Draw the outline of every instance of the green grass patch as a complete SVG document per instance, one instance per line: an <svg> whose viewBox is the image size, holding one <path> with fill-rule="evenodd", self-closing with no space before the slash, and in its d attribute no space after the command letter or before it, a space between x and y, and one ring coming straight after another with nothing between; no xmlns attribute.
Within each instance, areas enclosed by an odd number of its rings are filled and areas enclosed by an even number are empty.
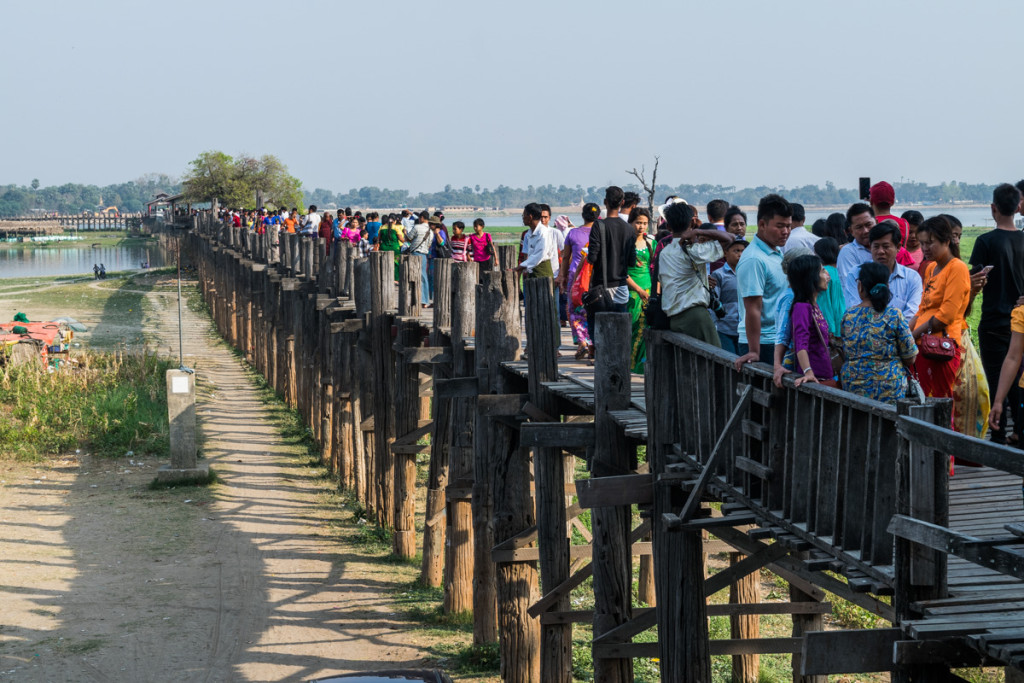
<svg viewBox="0 0 1024 683"><path fill-rule="evenodd" d="M165 374L171 364L148 353L106 353L88 352L76 357L77 364L67 364L53 373L35 364L0 367L0 458L34 461L80 449L102 457L120 457L131 451L137 456L165 457L168 452L168 425Z"/></svg>

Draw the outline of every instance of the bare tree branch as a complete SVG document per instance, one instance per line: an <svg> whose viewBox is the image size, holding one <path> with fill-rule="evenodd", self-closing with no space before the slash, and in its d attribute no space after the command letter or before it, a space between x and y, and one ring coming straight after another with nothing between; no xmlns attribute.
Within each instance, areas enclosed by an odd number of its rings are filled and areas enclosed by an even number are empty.
<svg viewBox="0 0 1024 683"><path fill-rule="evenodd" d="M638 180L648 198L648 209L651 213L653 218L655 192L657 171L660 160L659 156L655 155L655 162L649 186L645 177L645 167L643 164L638 172L635 167L630 171L626 171L627 174L632 175Z"/></svg>

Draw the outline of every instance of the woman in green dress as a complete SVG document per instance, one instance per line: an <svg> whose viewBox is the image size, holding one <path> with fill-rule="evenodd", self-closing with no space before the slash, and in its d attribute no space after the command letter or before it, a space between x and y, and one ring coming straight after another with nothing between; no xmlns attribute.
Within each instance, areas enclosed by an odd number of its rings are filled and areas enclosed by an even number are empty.
<svg viewBox="0 0 1024 683"><path fill-rule="evenodd" d="M634 208L630 214L629 221L636 231L636 248L637 262L627 270L627 282L630 292L628 310L632 318L632 350L630 360L632 372L643 374L646 357L646 349L644 340L645 312L652 285L650 266L652 251L652 247L648 232L651 215L647 208Z"/></svg>
<svg viewBox="0 0 1024 683"><path fill-rule="evenodd" d="M397 229L395 224L396 219L393 213L387 217L385 224L379 230L376 250L381 251L390 251L394 253L395 280L397 281L399 277L399 256L401 249L401 245L404 240L402 236Z"/></svg>

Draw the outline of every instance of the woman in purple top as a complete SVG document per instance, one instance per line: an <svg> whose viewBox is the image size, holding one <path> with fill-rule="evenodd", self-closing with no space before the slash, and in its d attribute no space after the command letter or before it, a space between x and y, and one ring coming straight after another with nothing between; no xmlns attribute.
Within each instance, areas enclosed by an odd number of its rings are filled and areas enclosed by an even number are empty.
<svg viewBox="0 0 1024 683"><path fill-rule="evenodd" d="M566 234L558 278L555 284L563 291L568 291L573 282L584 253L589 243L591 228L600 215L600 207L594 203L586 203L582 209L583 225L572 229ZM588 355L591 341L587 326L585 310L574 308L570 297L566 297L567 303L567 315L574 342L578 345L576 356L579 360Z"/></svg>
<svg viewBox="0 0 1024 683"><path fill-rule="evenodd" d="M804 374L794 382L796 386L808 382L825 384L836 387L828 344L829 334L828 324L816 302L819 294L828 288L830 278L817 255L805 255L794 259L788 269L788 279L794 294L794 302L790 313L794 348L799 371Z"/></svg>

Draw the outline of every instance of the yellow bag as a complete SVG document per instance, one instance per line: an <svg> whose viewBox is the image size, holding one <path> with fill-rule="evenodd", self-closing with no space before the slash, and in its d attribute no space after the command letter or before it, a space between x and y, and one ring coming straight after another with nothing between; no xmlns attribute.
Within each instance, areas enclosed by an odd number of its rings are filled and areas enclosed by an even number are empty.
<svg viewBox="0 0 1024 683"><path fill-rule="evenodd" d="M991 405L989 385L978 353L972 341L969 329L965 327L961 339L961 363L956 376L953 391L954 408L953 415L954 430L963 434L980 438L984 438L988 428L988 419Z"/></svg>

